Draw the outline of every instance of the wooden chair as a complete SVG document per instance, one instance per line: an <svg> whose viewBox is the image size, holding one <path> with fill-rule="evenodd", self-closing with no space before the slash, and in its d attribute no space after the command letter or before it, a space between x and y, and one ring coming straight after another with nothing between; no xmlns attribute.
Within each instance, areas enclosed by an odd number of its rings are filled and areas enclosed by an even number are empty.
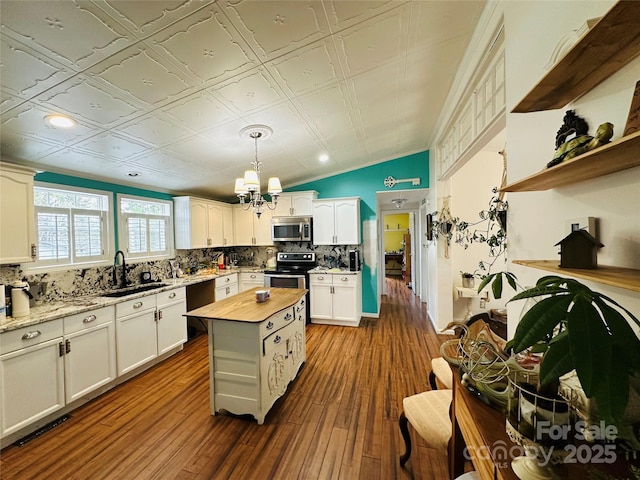
<svg viewBox="0 0 640 480"><path fill-rule="evenodd" d="M399 418L399 427L405 443L405 454L400 457L400 464L402 468L409 459L412 451L411 441L408 424L410 424L420 437L424 439L434 448L446 452L451 435L452 427L450 416L450 411L452 396L452 371L447 361L439 357L431 360L432 369L429 378L432 389L403 399L403 410ZM440 385L448 388L438 389Z"/></svg>

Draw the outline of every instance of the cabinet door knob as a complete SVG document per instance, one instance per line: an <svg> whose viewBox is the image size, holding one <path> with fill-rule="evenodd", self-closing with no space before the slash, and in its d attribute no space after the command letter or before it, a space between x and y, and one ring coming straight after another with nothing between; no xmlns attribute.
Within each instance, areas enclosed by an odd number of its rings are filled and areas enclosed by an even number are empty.
<svg viewBox="0 0 640 480"><path fill-rule="evenodd" d="M36 338L42 334L42 332L38 330L34 330L36 331L31 331L27 332L22 336L22 340L28 340Z"/></svg>
<svg viewBox="0 0 640 480"><path fill-rule="evenodd" d="M92 314L88 316L83 319L83 323L87 324L92 322L96 320L97 318L97 316Z"/></svg>

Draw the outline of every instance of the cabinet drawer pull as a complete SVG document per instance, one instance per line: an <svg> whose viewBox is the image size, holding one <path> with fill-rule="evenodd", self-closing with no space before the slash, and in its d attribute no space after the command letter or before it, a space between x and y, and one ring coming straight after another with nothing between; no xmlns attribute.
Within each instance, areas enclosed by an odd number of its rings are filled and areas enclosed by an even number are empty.
<svg viewBox="0 0 640 480"><path fill-rule="evenodd" d="M341 280L344 281L348 281L348 277L342 277Z"/></svg>
<svg viewBox="0 0 640 480"><path fill-rule="evenodd" d="M274 324L270 321L269 321L266 326L266 329L269 330L273 328L274 326Z"/></svg>
<svg viewBox="0 0 640 480"><path fill-rule="evenodd" d="M324 277L323 276L319 276L318 275L317 280L324 280Z"/></svg>
<svg viewBox="0 0 640 480"><path fill-rule="evenodd" d="M143 306L143 302L136 302L133 306L133 308L137 309L142 307Z"/></svg>
<svg viewBox="0 0 640 480"><path fill-rule="evenodd" d="M174 292L173 292L169 294L169 298L174 298L176 297L176 293Z"/></svg>
<svg viewBox="0 0 640 480"><path fill-rule="evenodd" d="M87 324L92 322L96 320L97 318L97 316L92 314L88 316L83 319L83 323Z"/></svg>
<svg viewBox="0 0 640 480"><path fill-rule="evenodd" d="M251 274L250 277L250 278L254 279L252 278L256 278L256 275L255 274Z"/></svg>
<svg viewBox="0 0 640 480"><path fill-rule="evenodd" d="M231 279L227 277L226 279L225 277L225 282L229 282L230 280Z"/></svg>
<svg viewBox="0 0 640 480"><path fill-rule="evenodd" d="M287 321L291 320L292 316L291 313L287 313L284 318L285 321Z"/></svg>
<svg viewBox="0 0 640 480"><path fill-rule="evenodd" d="M282 339L281 338L279 335L276 335L274 339L274 343L276 344L280 343Z"/></svg>
<svg viewBox="0 0 640 480"><path fill-rule="evenodd" d="M42 332L37 330L33 331L26 332L22 337L22 340L30 340L36 338L42 334Z"/></svg>

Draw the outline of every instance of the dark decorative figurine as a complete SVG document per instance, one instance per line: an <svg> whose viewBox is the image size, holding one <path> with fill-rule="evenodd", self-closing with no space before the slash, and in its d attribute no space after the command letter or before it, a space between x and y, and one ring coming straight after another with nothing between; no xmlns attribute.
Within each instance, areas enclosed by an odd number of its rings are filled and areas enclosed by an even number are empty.
<svg viewBox="0 0 640 480"><path fill-rule="evenodd" d="M562 127L558 131L556 137L556 151L552 160L547 165L548 169L564 161L575 157L608 143L613 135L613 125L609 122L601 124L598 128L595 137L588 135L588 125L586 121L575 114L573 110L566 111ZM570 140L566 140L569 136L575 134Z"/></svg>
<svg viewBox="0 0 640 480"><path fill-rule="evenodd" d="M573 230L569 235L555 245L560 245L560 268L594 269L597 268L597 249L604 246L595 238L585 230Z"/></svg>

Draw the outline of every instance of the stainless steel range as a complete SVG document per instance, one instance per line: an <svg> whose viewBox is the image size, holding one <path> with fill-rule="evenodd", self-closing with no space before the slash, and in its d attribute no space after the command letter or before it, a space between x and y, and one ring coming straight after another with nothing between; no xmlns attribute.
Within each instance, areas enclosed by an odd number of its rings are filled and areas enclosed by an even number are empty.
<svg viewBox="0 0 640 480"><path fill-rule="evenodd" d="M315 251L302 253L296 252L277 252L276 271L265 271L264 278L264 283L265 287L287 288L308 288L309 282L309 277L308 272L317 266ZM310 307L309 294L308 291L306 297L307 319L308 324L310 321Z"/></svg>

